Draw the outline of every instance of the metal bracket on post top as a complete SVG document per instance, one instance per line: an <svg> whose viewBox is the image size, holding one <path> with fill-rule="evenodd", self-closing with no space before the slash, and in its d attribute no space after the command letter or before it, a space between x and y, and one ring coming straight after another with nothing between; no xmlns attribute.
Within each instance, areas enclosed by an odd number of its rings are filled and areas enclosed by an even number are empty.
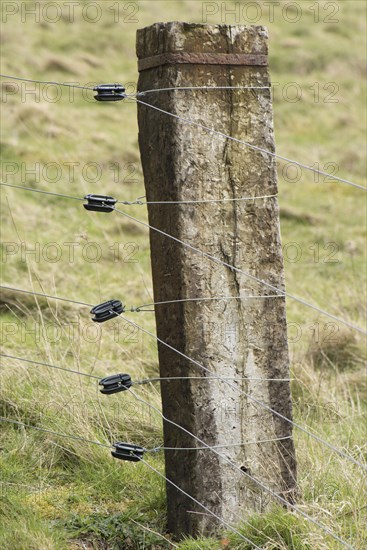
<svg viewBox="0 0 367 550"><path fill-rule="evenodd" d="M102 102L111 101L122 101L125 97L125 89L122 85L118 84L100 84L92 89L98 93L93 97L98 101Z"/></svg>

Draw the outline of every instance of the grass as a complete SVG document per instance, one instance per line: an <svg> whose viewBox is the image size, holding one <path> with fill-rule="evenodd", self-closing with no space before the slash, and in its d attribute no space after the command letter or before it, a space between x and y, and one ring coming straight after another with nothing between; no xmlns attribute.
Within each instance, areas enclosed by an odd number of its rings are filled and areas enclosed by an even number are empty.
<svg viewBox="0 0 367 550"><path fill-rule="evenodd" d="M130 464L112 460L106 448L4 423L0 432L1 510L0 536L4 550L103 549L156 549L173 547L165 526L165 489L161 478L143 464ZM350 0L339 3L338 24L324 22L323 2L319 2L322 21L315 23L310 2L302 2L303 16L296 25L283 20L276 9L274 24L264 16L257 24L267 24L270 34L270 66L274 90L275 127L278 153L327 170L337 170L337 175L362 184L366 167L364 130L366 117L364 77L365 3ZM88 216L78 202L1 188L2 283L94 304L118 296L130 306L152 301L148 232L121 218ZM2 181L78 196L98 191L131 201L144 194L137 141L136 106L127 100L115 105L97 105L76 91L72 98L65 92L55 104L24 92L32 88L21 86L2 103ZM325 182L304 170L298 180L279 162L281 228L288 291L360 326L365 318L365 216L363 192L339 183ZM107 2L101 3L103 18L95 25L77 17L71 25L65 16L57 24L12 18L2 25L3 73L49 80L87 82L131 82L131 92L137 77L134 45L136 29L160 20L202 21L202 2L153 0L139 2L138 22L115 24ZM307 426L358 460L366 463L365 426L367 395L364 340L355 332L288 299L287 307L292 363L292 391L296 422ZM97 333L86 308L4 291L0 303L2 352L103 376L121 370L139 378L158 374L156 344L122 322L102 325ZM162 443L161 418L130 395L102 397L92 379L4 358L1 363L0 414L50 430L107 443L113 439L130 440L150 448ZM356 467L298 431L296 437L300 495L297 505L359 550L367 547L365 487ZM296 514L278 507L237 527L250 541L265 549L338 549L338 543ZM188 539L174 544L184 550L246 549L251 547L236 535L224 531L220 539ZM139 395L155 406L161 406L158 386L139 388ZM285 100L288 83L295 81L302 97L296 103ZM153 314L139 314L138 321L147 330L155 331ZM164 472L163 456L159 453L148 457L149 464ZM128 212L146 220L144 206L132 206ZM338 103L327 102L333 91ZM208 22L220 22L220 13Z"/></svg>

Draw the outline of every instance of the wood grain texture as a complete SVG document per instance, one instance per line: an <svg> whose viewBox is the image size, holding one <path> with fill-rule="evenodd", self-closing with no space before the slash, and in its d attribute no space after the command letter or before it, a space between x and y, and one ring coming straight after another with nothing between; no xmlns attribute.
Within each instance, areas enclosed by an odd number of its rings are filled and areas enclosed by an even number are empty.
<svg viewBox="0 0 367 550"><path fill-rule="evenodd" d="M293 498L296 486L296 466L291 426L221 381L207 379L207 373L160 344L159 359L161 377L203 375L203 380L161 382L163 412L168 418L180 424L210 445L233 445L241 442L288 437L285 441L230 447L219 451L249 474L280 494ZM180 121L139 104L138 113L140 150L148 201L175 201L269 195L277 193L276 163L272 157ZM168 304L156 307L157 334L162 340L203 364L220 377L289 378L285 299L275 298ZM148 211L150 224L252 275L284 289L283 265L277 199L273 198L255 201L218 203L199 205L150 205ZM271 91L266 90L204 90L159 92L143 99L153 105L275 152ZM253 512L266 510L272 500L255 482L234 469L209 450L174 451L165 452L166 476L227 521L238 523ZM274 294L271 290L241 274L217 264L151 230L150 237L155 302L182 298ZM202 25L175 22L155 24L137 31L137 54L139 59L179 51L267 55L267 29L260 26ZM149 69L140 73L138 90L191 86L270 86L267 66L181 65L170 64ZM167 488L169 529L177 536L216 532L223 527L207 514L190 513L204 511L168 484ZM238 384L243 391L292 419L289 382L246 381ZM195 447L195 439L164 422L164 444L168 447Z"/></svg>

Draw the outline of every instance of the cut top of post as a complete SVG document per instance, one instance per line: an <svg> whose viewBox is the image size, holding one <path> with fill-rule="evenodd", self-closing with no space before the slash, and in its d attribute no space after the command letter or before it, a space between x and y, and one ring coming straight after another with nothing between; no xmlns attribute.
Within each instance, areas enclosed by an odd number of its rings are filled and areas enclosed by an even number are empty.
<svg viewBox="0 0 367 550"><path fill-rule="evenodd" d="M137 51L139 72L145 70L162 65L181 63L183 64L242 65L262 66L267 65L268 48L267 44L268 34L267 28L263 26L253 26L213 25L176 22L157 23L137 31Z"/></svg>

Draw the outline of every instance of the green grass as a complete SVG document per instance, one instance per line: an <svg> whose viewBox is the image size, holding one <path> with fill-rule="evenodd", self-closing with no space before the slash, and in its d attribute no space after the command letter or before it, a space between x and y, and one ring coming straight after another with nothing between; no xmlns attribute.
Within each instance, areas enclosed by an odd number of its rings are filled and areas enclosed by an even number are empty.
<svg viewBox="0 0 367 550"><path fill-rule="evenodd" d="M114 461L106 448L6 424L0 430L1 497L0 536L4 550L127 549L172 548L165 524L165 488L161 478L144 465ZM337 165L337 175L362 184L366 169L365 142L365 2L350 0L339 3L338 24L313 22L312 2L302 2L303 16L295 25L281 19L276 8L274 24L265 17L256 23L268 25L270 36L270 67L274 90L274 109L277 152L327 171ZM2 283L94 304L118 296L130 306L152 301L149 242L146 230L113 214L103 218L87 214L78 202L1 188ZM2 172L15 162L20 169L6 181L66 194L106 193L128 201L144 194L137 139L136 105L130 101L108 106L86 101L77 90L71 103L66 92L56 104L22 97L20 90L2 103ZM282 237L288 291L362 327L366 315L364 290L366 279L364 192L339 183L319 181L308 171L297 182L278 163ZM78 18L71 25L65 18L56 23L19 22L15 17L2 25L2 73L50 80L85 82L136 82L135 29L161 20L202 21L202 2L153 0L140 2L137 23L114 23L108 2L101 2L104 17L95 25ZM294 419L366 464L365 425L367 394L363 337L331 320L288 299L287 307L292 363ZM131 373L135 379L158 375L156 344L146 336L132 332L124 322L105 324L96 334L86 308L3 291L0 304L2 352L26 357L101 376L119 371ZM0 414L39 427L106 443L116 439L133 441L149 448L162 444L162 419L130 395L102 397L92 379L12 360L1 360ZM300 432L295 432L300 494L297 505L359 550L367 546L365 489L357 468ZM338 549L338 543L299 516L278 507L237 527L245 537L264 549ZM251 547L236 535L223 531L221 539L188 539L177 544L180 549L243 550ZM293 104L282 96L289 82L296 82L303 96ZM159 387L139 388L139 395L159 408ZM136 319L145 328L154 332L154 315L146 313ZM97 161L103 170L94 184L86 166ZM162 453L148 456L149 464L164 472ZM146 221L145 206L132 206L128 212ZM327 83L337 83L336 103L324 102L332 90ZM21 165L31 168L37 162L36 173L22 178ZM69 178L69 162L77 163L73 178ZM98 261L91 261L85 254L99 251ZM52 166L55 162L61 169L60 179ZM315 101L315 83L319 83L319 99ZM74 261L67 243L74 243ZM210 20L220 23L220 14ZM236 23L229 15L226 23Z"/></svg>

